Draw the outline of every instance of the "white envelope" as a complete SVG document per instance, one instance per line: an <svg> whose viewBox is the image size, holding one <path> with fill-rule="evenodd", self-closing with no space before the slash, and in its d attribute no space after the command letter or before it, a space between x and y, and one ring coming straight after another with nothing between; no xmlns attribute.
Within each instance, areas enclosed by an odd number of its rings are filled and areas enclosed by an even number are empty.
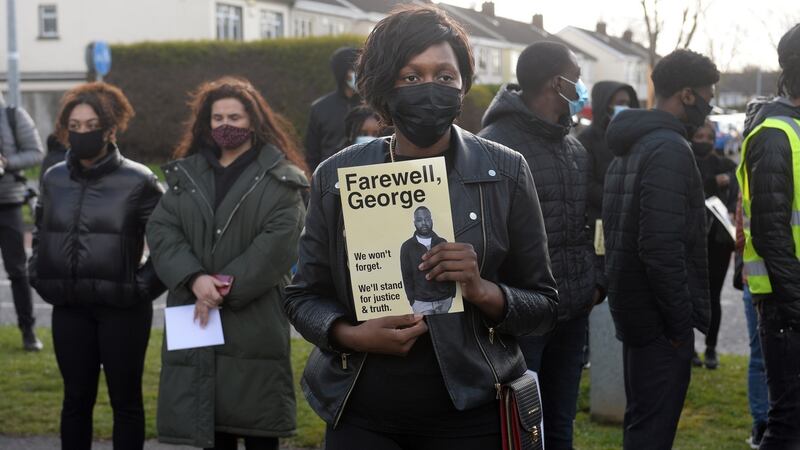
<svg viewBox="0 0 800 450"><path fill-rule="evenodd" d="M213 309L209 311L209 320L205 328L201 328L199 322L194 320L194 313L195 305L190 305L165 308L165 325L168 351L219 345L224 344L224 339L219 309Z"/></svg>

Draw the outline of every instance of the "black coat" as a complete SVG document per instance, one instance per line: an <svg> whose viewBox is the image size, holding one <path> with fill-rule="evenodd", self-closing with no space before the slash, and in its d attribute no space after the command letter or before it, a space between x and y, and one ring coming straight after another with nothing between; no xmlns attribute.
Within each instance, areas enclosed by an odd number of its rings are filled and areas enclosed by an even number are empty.
<svg viewBox="0 0 800 450"><path fill-rule="evenodd" d="M76 159L68 155L67 160L52 167L41 180L41 193L36 209L36 225L33 242L33 253L29 263L31 284L46 302L56 305L76 305L99 304L122 307L154 299L166 289L156 275L151 263L142 264L145 226L151 212L158 202L163 192L154 174L145 166L124 158L115 147L109 147L109 154L89 169L84 169Z"/></svg>
<svg viewBox="0 0 800 450"><path fill-rule="evenodd" d="M568 320L588 313L598 281L595 265L593 238L590 234L586 214L587 183L589 176L589 161L586 151L576 139L568 134L570 128L569 119L565 117L565 124L551 124L537 117L525 106L517 86L509 85L501 88L483 118L483 128L479 136L497 142L521 153L528 163L534 179L547 233L549 253L553 271L559 289L559 321Z"/></svg>
<svg viewBox="0 0 800 450"><path fill-rule="evenodd" d="M342 88L319 98L312 103L305 138L306 160L310 170L314 171L321 162L345 147L346 140L345 119L350 109L359 104L361 99L356 95L347 98Z"/></svg>
<svg viewBox="0 0 800 450"><path fill-rule="evenodd" d="M797 258L790 225L793 198L798 194L794 191L791 148L786 134L779 130L765 129L750 139L745 155L751 198L751 230L754 248L764 260L773 290L773 294L759 297L769 297L778 304L783 316L791 321L800 322L800 262ZM792 106L784 98L756 108L750 108L745 133L749 134L755 127L769 117L782 116L800 119L800 107Z"/></svg>
<svg viewBox="0 0 800 450"><path fill-rule="evenodd" d="M609 145L617 156L609 166L604 187L603 212L609 302L618 338L629 345L643 345L662 335L674 340L686 340L693 327L705 333L708 327L710 310L706 243L706 216L702 183L683 124L671 114L656 110L631 110L620 113L610 124L607 135Z"/></svg>
<svg viewBox="0 0 800 450"><path fill-rule="evenodd" d="M506 299L505 314L499 323L494 323L465 300L465 312L430 316L426 318L438 363L455 408L466 411L496 400L495 384L507 382L520 376L526 369L524 358L515 340L516 336L546 333L554 327L557 311L557 291L550 269L544 226L536 193L527 164L518 153L453 126L452 154L448 176L455 240L472 244L482 265L481 275L486 279L498 283ZM335 423L341 415L348 396L368 355L355 352L346 357L347 365L341 364L345 358L329 340L331 326L338 318L356 324L352 292L350 288L337 168L384 163L388 153L388 139L379 139L369 143L352 146L324 162L314 174L308 213L299 246L299 263L291 285L287 287L285 308L291 322L300 333L317 347L308 359L301 384L311 407L328 423Z"/></svg>
<svg viewBox="0 0 800 450"><path fill-rule="evenodd" d="M442 282L426 279L427 272L420 271L417 267L422 261L422 257L428 250L423 244L419 243L415 234L402 244L400 251L401 267L404 288L409 301L412 305L416 301L436 301L455 296L457 285L453 282ZM446 243L446 240L433 233L431 240L431 248L441 243Z"/></svg>

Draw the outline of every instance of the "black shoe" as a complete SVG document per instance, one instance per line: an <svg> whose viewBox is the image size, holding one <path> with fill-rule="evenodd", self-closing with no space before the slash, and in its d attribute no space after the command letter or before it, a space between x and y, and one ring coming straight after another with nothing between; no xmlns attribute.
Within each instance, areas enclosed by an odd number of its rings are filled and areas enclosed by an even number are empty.
<svg viewBox="0 0 800 450"><path fill-rule="evenodd" d="M34 331L32 327L30 328L26 328L22 330L23 347L25 351L33 352L37 352L42 350L43 346L42 342L37 338Z"/></svg>
<svg viewBox="0 0 800 450"><path fill-rule="evenodd" d="M693 367L702 367L703 365L703 363L696 352L694 352L694 354L692 358L691 363Z"/></svg>
<svg viewBox="0 0 800 450"><path fill-rule="evenodd" d="M718 369L719 363L715 349L711 348L705 350L705 354L704 363L706 368L711 370Z"/></svg>
<svg viewBox="0 0 800 450"><path fill-rule="evenodd" d="M754 425L752 430L751 435L746 441L750 446L751 449L757 450L759 447L766 429L766 422L761 422Z"/></svg>

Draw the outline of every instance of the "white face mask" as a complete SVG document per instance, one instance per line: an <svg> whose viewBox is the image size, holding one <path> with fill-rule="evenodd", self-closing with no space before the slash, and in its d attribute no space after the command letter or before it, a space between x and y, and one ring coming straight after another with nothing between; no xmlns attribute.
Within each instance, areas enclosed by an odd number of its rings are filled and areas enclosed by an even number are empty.
<svg viewBox="0 0 800 450"><path fill-rule="evenodd" d="M360 135L362 136L357 136L354 141L354 144L363 144L371 142L377 138L372 136Z"/></svg>
<svg viewBox="0 0 800 450"><path fill-rule="evenodd" d="M630 109L628 106L622 105L614 105L612 114L611 115L612 118L616 117L622 111Z"/></svg>
<svg viewBox="0 0 800 450"><path fill-rule="evenodd" d="M351 72L351 73L346 82L348 87L350 87L354 92L356 89L356 80L355 73Z"/></svg>

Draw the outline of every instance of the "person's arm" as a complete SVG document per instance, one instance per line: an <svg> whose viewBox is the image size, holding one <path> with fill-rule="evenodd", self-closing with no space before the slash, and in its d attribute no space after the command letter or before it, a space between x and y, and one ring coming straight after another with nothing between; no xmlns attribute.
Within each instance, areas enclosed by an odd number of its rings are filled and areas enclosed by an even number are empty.
<svg viewBox="0 0 800 450"><path fill-rule="evenodd" d="M597 134L593 128L589 127L582 132L577 138L585 149L588 156L589 173L587 189L587 202L598 211L602 210L603 187L603 176L605 172L600 166L601 163L597 157L596 153L597 149L593 148L594 140L600 138L605 139L604 135L597 136ZM594 224L590 224L593 229Z"/></svg>
<svg viewBox="0 0 800 450"><path fill-rule="evenodd" d="M43 146L35 125L32 119L24 109L20 108L16 108L16 128L15 132L17 144L17 151L5 156L6 160L5 171L14 171L21 170L36 166L41 163L44 157Z"/></svg>
<svg viewBox="0 0 800 450"><path fill-rule="evenodd" d="M305 136L305 141L306 161L310 171L313 173L321 161L321 141L322 137L319 129L317 105L312 105Z"/></svg>
<svg viewBox="0 0 800 450"><path fill-rule="evenodd" d="M266 213L258 234L245 251L225 266L219 273L233 276L234 280L229 294L224 297L223 304L235 310L243 308L253 301L280 284L281 280L288 275L292 266L297 260L297 245L299 236L302 230L305 213L302 197L298 189L280 186L269 196L265 196L265 205L261 208L272 206L271 210Z"/></svg>
<svg viewBox="0 0 800 450"><path fill-rule="evenodd" d="M693 304L689 290L686 251L687 206L694 195L703 196L702 192L691 192L691 173L695 163L691 154L683 149L675 150L669 147L677 144L667 142L650 152L650 157L645 163L641 174L639 232L639 256L645 267L646 275L665 325L665 334L671 341L682 341L692 329Z"/></svg>
<svg viewBox="0 0 800 450"><path fill-rule="evenodd" d="M37 198L36 205L34 209L34 228L32 232L32 252L28 262L27 268L30 285L35 288L38 282L38 276L37 271L39 255L39 238L43 221L43 217L45 205L45 200L47 196L47 187L45 181L43 177L40 189L40 193Z"/></svg>
<svg viewBox="0 0 800 450"><path fill-rule="evenodd" d="M765 262L772 287L777 299L789 302L800 300L800 262L797 258L791 226L792 214L792 202L795 194L793 180L791 148L788 139L781 130L765 129L751 139L746 154L746 166L749 170L749 185L751 197L751 234L755 249Z"/></svg>
<svg viewBox="0 0 800 450"><path fill-rule="evenodd" d="M164 191L154 174L150 174L141 184L135 197L136 211L136 215L139 229L143 234L148 220L162 196ZM152 301L164 292L166 288L157 275L151 257L144 264L138 268L135 275L136 287L139 297L143 301Z"/></svg>
<svg viewBox="0 0 800 450"><path fill-rule="evenodd" d="M400 250L401 270L403 282L403 286L410 305L414 303L414 293L415 291L413 270L418 270L416 266L419 264L414 264L410 259L409 252L409 242L407 241L402 245Z"/></svg>

